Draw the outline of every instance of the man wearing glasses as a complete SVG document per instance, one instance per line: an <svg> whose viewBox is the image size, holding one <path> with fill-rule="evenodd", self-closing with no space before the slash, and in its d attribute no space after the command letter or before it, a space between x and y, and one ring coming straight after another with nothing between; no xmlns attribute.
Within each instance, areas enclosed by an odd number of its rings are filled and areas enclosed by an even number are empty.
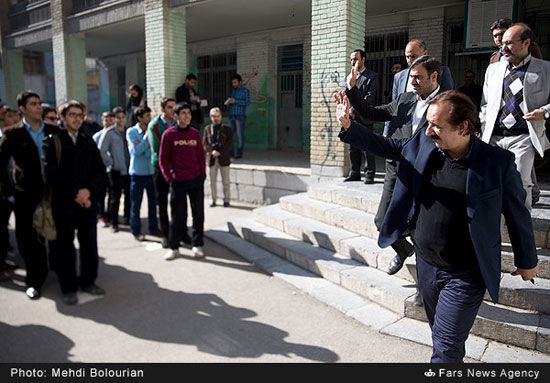
<svg viewBox="0 0 550 383"><path fill-rule="evenodd" d="M57 113L55 108L45 105L43 106L42 117L43 121L48 124L54 125L58 125L59 117L58 119Z"/></svg>
<svg viewBox="0 0 550 383"><path fill-rule="evenodd" d="M61 115L65 129L45 139L43 147L43 164L45 181L52 189L52 209L56 225L57 239L50 242L50 265L59 277L64 303L72 306L78 302L77 292L79 288L92 295L102 295L106 292L95 284L98 267L96 212L98 194L102 187L106 176L100 153L92 139L80 131L85 115L85 106L75 100L67 102L62 110ZM80 274L76 270L76 251L74 245L75 231L78 232L80 263ZM60 148L60 159L57 158L56 141Z"/></svg>
<svg viewBox="0 0 550 383"><path fill-rule="evenodd" d="M534 38L532 30L526 24L518 23L507 29L502 38L501 48L504 59L489 66L486 73L480 116L483 131L482 140L510 151L515 154L515 164L521 176L523 186L527 193L526 205L530 211L532 205L532 192L533 184L531 175L536 150L542 158L546 149L550 147L550 143L545 133L545 123L550 117L550 62L534 58L529 52L529 48Z"/></svg>

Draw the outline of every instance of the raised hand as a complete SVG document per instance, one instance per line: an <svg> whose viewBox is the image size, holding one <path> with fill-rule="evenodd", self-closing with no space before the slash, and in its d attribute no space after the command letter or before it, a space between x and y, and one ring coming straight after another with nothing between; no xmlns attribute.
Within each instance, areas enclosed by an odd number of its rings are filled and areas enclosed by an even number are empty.
<svg viewBox="0 0 550 383"><path fill-rule="evenodd" d="M335 94L335 99L337 106L337 110L336 115L339 123L347 130L351 126L350 113L350 104L349 100L343 91L336 95Z"/></svg>
<svg viewBox="0 0 550 383"><path fill-rule="evenodd" d="M353 88L356 85L358 77L359 77L359 71L357 68L359 64L359 62L356 62L356 64L352 66L351 71L347 78L347 84L349 89Z"/></svg>

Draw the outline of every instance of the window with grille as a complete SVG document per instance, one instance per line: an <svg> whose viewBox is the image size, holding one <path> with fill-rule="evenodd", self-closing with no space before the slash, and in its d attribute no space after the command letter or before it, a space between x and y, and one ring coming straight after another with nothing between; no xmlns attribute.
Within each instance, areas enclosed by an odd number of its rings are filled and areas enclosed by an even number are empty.
<svg viewBox="0 0 550 383"><path fill-rule="evenodd" d="M395 32L379 35L367 36L365 39L365 48L366 56L365 67L379 74L380 84L380 89L378 103L382 104L390 101L393 82L393 77L391 73L392 66L396 63L400 63L406 68L404 52L408 39L408 32Z"/></svg>
<svg viewBox="0 0 550 383"><path fill-rule="evenodd" d="M198 79L198 91L201 97L208 100L208 109L216 106L222 108L225 101L230 95L231 91L231 78L236 72L236 52L227 53L205 56L201 56L197 57Z"/></svg>

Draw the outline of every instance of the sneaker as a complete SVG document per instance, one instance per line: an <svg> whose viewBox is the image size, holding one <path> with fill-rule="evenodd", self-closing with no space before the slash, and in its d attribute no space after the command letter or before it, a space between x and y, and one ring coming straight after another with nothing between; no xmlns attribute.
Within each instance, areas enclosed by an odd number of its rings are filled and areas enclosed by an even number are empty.
<svg viewBox="0 0 550 383"><path fill-rule="evenodd" d="M163 237L161 242L162 248L169 248L169 242L168 238L164 237Z"/></svg>
<svg viewBox="0 0 550 383"><path fill-rule="evenodd" d="M230 207L230 202L224 202L223 205L225 207Z"/></svg>
<svg viewBox="0 0 550 383"><path fill-rule="evenodd" d="M203 248L200 246L194 246L192 249L192 251L195 257L199 258L204 257L204 255Z"/></svg>
<svg viewBox="0 0 550 383"><path fill-rule="evenodd" d="M101 218L100 217L99 222L102 228L108 228L110 226L108 221L104 218Z"/></svg>
<svg viewBox="0 0 550 383"><path fill-rule="evenodd" d="M68 305L73 305L77 304L78 300L78 297L76 292L72 292L74 293L69 293L63 294L63 296L62 298L64 303Z"/></svg>
<svg viewBox="0 0 550 383"><path fill-rule="evenodd" d="M179 250L177 249L172 250L172 249L165 254L164 259L168 261L170 261L180 256Z"/></svg>
<svg viewBox="0 0 550 383"><path fill-rule="evenodd" d="M39 299L41 295L40 290L33 287L29 287L26 291L26 295L27 295L29 299L34 300Z"/></svg>
<svg viewBox="0 0 550 383"><path fill-rule="evenodd" d="M211 207L215 207L216 206L216 202L214 201L212 201L209 206Z"/></svg>
<svg viewBox="0 0 550 383"><path fill-rule="evenodd" d="M92 284L84 288L81 290L91 295L103 295L105 294L105 290L98 286L94 284Z"/></svg>

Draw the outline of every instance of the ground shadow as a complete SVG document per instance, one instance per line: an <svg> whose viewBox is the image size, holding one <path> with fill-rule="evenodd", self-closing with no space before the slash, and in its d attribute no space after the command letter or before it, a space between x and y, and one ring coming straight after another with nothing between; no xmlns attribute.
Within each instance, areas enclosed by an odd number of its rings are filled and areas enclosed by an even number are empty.
<svg viewBox="0 0 550 383"><path fill-rule="evenodd" d="M256 313L247 309L232 306L214 294L197 294L171 290L159 287L150 274L128 270L120 266L101 264L101 284L107 291L106 298L75 306L65 306L53 292L51 298L55 299L58 311L68 316L89 319L99 323L111 325L132 336L142 339L168 343L194 345L199 351L229 358L258 358L266 354L290 356L294 355L314 361L334 362L339 359L338 355L327 349L315 346L292 343L285 341L288 333L273 326L250 320Z"/></svg>
<svg viewBox="0 0 550 383"><path fill-rule="evenodd" d="M73 341L61 333L48 327L39 325L30 325L14 326L0 322L0 337L4 345L2 352L0 354L0 363L29 363L44 362L46 358L48 362L60 363L69 362L73 362L68 358L71 356L69 352L74 346Z"/></svg>

